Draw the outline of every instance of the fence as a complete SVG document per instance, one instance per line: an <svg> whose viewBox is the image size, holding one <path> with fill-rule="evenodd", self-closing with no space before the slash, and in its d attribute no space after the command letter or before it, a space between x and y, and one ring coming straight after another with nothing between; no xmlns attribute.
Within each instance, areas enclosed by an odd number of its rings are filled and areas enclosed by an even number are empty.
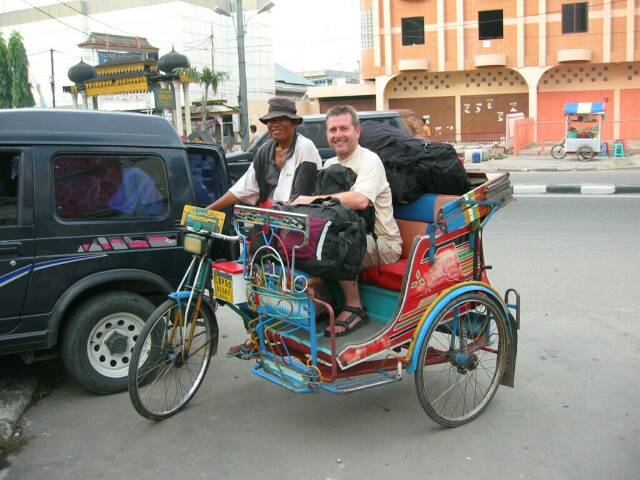
<svg viewBox="0 0 640 480"><path fill-rule="evenodd" d="M514 126L513 149L513 154L517 155L524 150L534 150L540 153L548 154L553 145L562 141L566 135L566 122L538 122L528 118L517 121ZM625 145L625 153L640 153L640 118L621 121L610 121L606 120L602 122L600 141L608 144L611 152L613 143L621 139Z"/></svg>

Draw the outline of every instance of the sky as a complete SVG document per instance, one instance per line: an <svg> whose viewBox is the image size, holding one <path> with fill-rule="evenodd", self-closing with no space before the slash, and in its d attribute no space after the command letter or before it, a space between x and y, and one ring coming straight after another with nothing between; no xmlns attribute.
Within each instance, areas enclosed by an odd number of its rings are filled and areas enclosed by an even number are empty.
<svg viewBox="0 0 640 480"><path fill-rule="evenodd" d="M360 0L274 0L275 6L271 11L273 26L274 45L273 49L275 62L293 71L299 72L322 69L357 70L360 57Z"/></svg>

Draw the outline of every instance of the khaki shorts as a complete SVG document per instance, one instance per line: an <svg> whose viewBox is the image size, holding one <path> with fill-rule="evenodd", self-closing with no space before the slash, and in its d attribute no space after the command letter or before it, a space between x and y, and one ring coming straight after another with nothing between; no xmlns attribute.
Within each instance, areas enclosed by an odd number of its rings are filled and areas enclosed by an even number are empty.
<svg viewBox="0 0 640 480"><path fill-rule="evenodd" d="M364 269L381 264L395 263L400 259L402 248L401 244L395 244L382 237L375 239L372 235L367 235L367 250L363 262L362 269Z"/></svg>

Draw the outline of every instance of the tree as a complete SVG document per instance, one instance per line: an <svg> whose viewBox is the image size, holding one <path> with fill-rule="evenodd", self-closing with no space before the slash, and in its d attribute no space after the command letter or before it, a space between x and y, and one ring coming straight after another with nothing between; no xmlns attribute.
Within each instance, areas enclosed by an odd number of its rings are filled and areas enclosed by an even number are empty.
<svg viewBox="0 0 640 480"><path fill-rule="evenodd" d="M12 77L9 65L8 50L1 32L0 35L0 109L5 108L12 108L11 82Z"/></svg>
<svg viewBox="0 0 640 480"><path fill-rule="evenodd" d="M204 67L201 72L192 67L175 69L175 72L188 76L191 80L199 82L204 87L203 91L201 125L201 130L206 130L207 107L208 97L208 89L211 88L214 96L215 96L221 83L229 78L228 73L223 71L212 71L209 67Z"/></svg>
<svg viewBox="0 0 640 480"><path fill-rule="evenodd" d="M33 107L35 103L28 80L28 60L22 38L19 32L14 31L11 35L8 42L9 62L10 69L12 73L12 94L13 106L16 108Z"/></svg>

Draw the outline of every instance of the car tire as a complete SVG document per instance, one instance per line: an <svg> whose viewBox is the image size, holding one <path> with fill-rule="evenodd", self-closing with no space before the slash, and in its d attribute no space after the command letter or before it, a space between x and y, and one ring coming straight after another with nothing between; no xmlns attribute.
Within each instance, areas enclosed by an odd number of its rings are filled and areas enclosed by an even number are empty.
<svg viewBox="0 0 640 480"><path fill-rule="evenodd" d="M154 304L141 295L124 291L115 291L94 296L84 302L74 311L64 332L62 343L62 360L67 371L75 381L88 391L99 394L108 394L126 391L128 382L128 365L135 341L145 322L155 308Z"/></svg>

